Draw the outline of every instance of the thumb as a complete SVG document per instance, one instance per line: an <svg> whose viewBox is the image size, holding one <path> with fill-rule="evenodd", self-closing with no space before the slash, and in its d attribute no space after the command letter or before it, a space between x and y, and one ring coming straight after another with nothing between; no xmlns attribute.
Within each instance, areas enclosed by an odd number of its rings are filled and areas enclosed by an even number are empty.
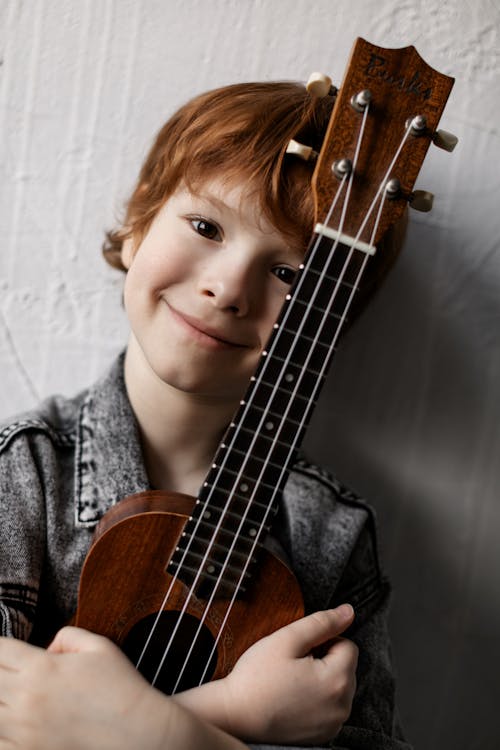
<svg viewBox="0 0 500 750"><path fill-rule="evenodd" d="M106 648L112 644L105 637L97 635L84 629L72 626L67 626L59 630L47 650L52 653L74 653L96 651Z"/></svg>
<svg viewBox="0 0 500 750"><path fill-rule="evenodd" d="M338 636L346 630L354 619L354 610L350 604L343 604L334 609L318 611L294 622L286 626L274 634L279 640L282 652L294 658L302 657L310 653L313 649Z"/></svg>

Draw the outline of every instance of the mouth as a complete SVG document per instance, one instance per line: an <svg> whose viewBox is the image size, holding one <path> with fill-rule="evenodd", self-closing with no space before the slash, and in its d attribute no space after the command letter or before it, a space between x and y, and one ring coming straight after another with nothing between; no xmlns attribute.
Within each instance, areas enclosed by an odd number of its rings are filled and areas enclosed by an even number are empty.
<svg viewBox="0 0 500 750"><path fill-rule="evenodd" d="M168 308L173 317L185 332L200 343L212 349L241 349L248 348L248 345L235 340L228 336L225 332L207 325L205 322L184 313L178 311L165 301Z"/></svg>

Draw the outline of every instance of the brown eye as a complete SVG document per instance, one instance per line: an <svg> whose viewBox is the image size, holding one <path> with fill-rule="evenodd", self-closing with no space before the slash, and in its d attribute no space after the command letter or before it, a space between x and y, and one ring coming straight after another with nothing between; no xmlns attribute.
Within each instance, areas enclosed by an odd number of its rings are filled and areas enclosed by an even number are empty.
<svg viewBox="0 0 500 750"><path fill-rule="evenodd" d="M207 239L220 241L222 239L220 231L217 225L211 222L204 219L192 219L191 223L196 232Z"/></svg>
<svg viewBox="0 0 500 750"><path fill-rule="evenodd" d="M285 284L290 285L292 284L294 280L296 275L296 271L292 268L285 266L279 266L271 270L273 274L281 281Z"/></svg>

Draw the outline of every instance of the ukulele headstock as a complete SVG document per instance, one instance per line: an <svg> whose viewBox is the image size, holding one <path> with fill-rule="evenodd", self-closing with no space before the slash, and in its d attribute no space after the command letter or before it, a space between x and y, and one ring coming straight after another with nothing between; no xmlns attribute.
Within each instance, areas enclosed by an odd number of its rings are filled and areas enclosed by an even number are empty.
<svg viewBox="0 0 500 750"><path fill-rule="evenodd" d="M413 199L413 186L431 141L448 150L453 148L453 137L436 129L455 79L438 72L425 63L413 46L396 49L385 49L358 38L352 51L348 67L338 94L312 180L317 224L342 232L342 236L353 238L369 247L375 247L389 230L403 216L407 203ZM332 200L338 193L339 197L332 210ZM349 211L343 210L347 199Z"/></svg>

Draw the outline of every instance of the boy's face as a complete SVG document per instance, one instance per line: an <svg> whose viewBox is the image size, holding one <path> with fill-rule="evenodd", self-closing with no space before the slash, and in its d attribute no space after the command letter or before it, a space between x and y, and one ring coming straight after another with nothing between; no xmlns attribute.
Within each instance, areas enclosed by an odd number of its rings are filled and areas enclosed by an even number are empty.
<svg viewBox="0 0 500 750"><path fill-rule="evenodd" d="M125 307L131 324L133 344L131 350L136 351L137 365L153 372L162 381L179 390L230 400L240 397L258 361L303 255L301 249L296 248L263 217L255 199L245 193L245 185L228 185L216 180L204 183L196 194L181 185L160 211L134 254L132 239L124 244L122 258L128 271L124 291Z"/></svg>

